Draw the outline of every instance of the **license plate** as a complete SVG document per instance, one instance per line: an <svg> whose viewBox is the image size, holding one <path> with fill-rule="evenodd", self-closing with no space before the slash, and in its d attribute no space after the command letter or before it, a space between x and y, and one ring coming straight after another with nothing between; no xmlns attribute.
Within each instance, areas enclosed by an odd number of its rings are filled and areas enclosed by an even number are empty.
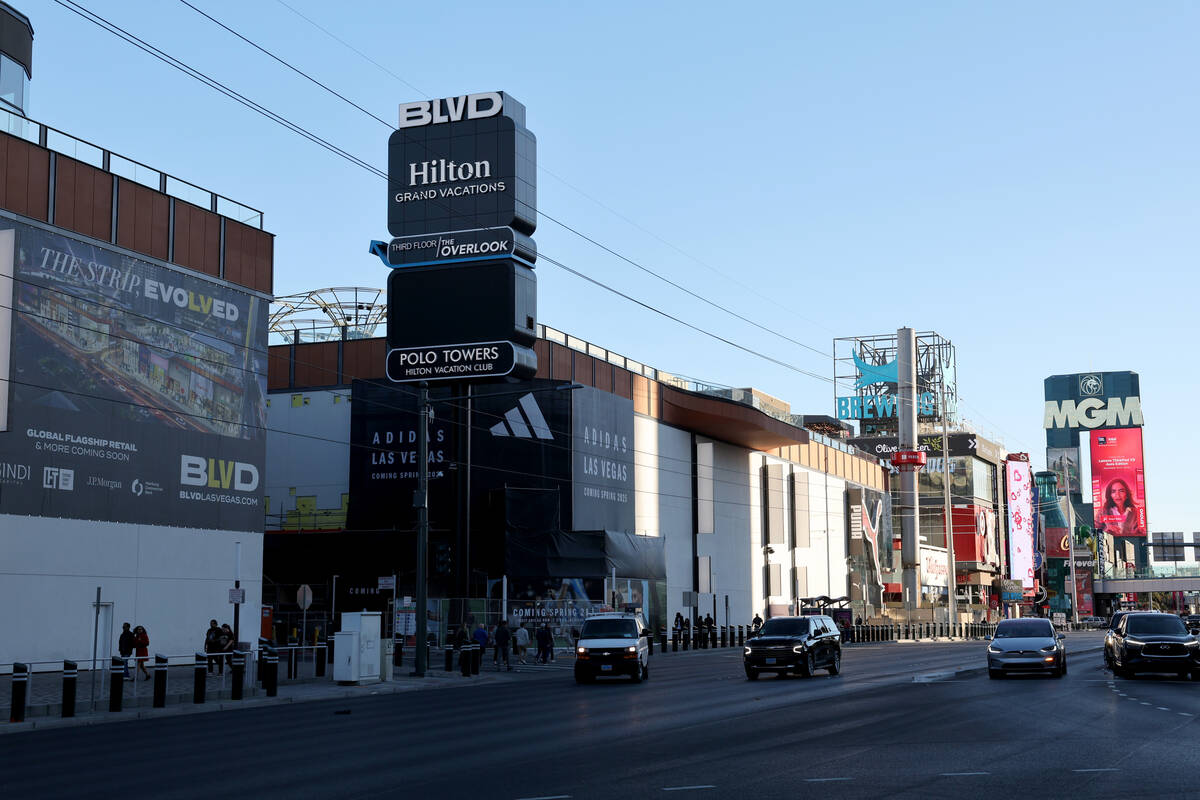
<svg viewBox="0 0 1200 800"><path fill-rule="evenodd" d="M603 664L605 665L601 665L601 671L611 671L612 669L612 665L610 664Z"/></svg>
<svg viewBox="0 0 1200 800"><path fill-rule="evenodd" d="M765 663L770 665L772 664L776 664L777 660L776 658L770 657L772 658L767 658L765 659Z"/></svg>

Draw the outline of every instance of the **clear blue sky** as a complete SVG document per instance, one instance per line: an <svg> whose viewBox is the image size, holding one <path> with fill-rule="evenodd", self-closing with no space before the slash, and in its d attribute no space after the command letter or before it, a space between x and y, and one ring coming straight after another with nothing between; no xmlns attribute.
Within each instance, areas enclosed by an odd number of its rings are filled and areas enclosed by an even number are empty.
<svg viewBox="0 0 1200 800"><path fill-rule="evenodd" d="M833 337L891 332L901 325L937 331L957 344L963 411L978 427L1044 463L1042 378L1088 370L1135 370L1142 380L1150 525L1155 530L1200 530L1193 511L1195 426L1172 412L1200 394L1189 341L1200 332L1193 306L1197 246L1199 6L1192 3L967 3L751 4L675 4L286 2L387 68L387 74L275 0L192 2L390 123L402 101L503 89L524 103L539 144L539 209L632 259L761 324L828 354ZM387 238L384 182L180 74L49 0L16 0L36 30L30 116L265 211L267 229L276 234L276 292L281 295L327 286L384 286L385 270L366 250L368 239ZM756 387L789 401L797 413L833 413L832 385L702 337L544 263L538 268L540 321L664 370L723 385ZM383 169L388 129L283 68L175 0L88 0L89 9ZM831 360L689 298L543 218L535 235L541 252L716 334L810 372L832 377Z"/></svg>

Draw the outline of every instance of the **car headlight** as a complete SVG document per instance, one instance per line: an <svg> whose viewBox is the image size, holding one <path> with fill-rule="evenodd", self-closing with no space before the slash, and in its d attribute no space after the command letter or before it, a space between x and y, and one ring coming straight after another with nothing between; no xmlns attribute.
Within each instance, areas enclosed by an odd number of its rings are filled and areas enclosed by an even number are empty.
<svg viewBox="0 0 1200 800"><path fill-rule="evenodd" d="M1057 645L1052 644L1045 647L1041 648L1041 652L1047 653L1051 653L1057 651Z"/></svg>
<svg viewBox="0 0 1200 800"><path fill-rule="evenodd" d="M745 645L744 650L744 655L747 656L751 655L752 651L751 647Z"/></svg>
<svg viewBox="0 0 1200 800"><path fill-rule="evenodd" d="M806 650L806 644L799 644L794 646L793 646L792 650L794 653L801 654Z"/></svg>
<svg viewBox="0 0 1200 800"><path fill-rule="evenodd" d="M1184 642L1186 648L1200 648L1200 641L1194 640Z"/></svg>
<svg viewBox="0 0 1200 800"><path fill-rule="evenodd" d="M577 655L587 655L588 651L587 652L587 648L583 647L577 647Z"/></svg>
<svg viewBox="0 0 1200 800"><path fill-rule="evenodd" d="M993 645L988 645L988 652L994 654L999 654L1005 652L1000 648Z"/></svg>
<svg viewBox="0 0 1200 800"><path fill-rule="evenodd" d="M1127 646L1140 647L1144 646L1145 643L1143 641L1132 638L1127 638L1123 641Z"/></svg>
<svg viewBox="0 0 1200 800"><path fill-rule="evenodd" d="M637 647L635 646L630 646L627 648L627 652L632 653L636 653L637 651Z"/></svg>

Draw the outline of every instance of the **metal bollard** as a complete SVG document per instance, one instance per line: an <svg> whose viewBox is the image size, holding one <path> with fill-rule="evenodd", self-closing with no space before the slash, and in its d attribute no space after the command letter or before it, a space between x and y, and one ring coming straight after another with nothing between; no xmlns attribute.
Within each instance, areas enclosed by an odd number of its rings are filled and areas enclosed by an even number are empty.
<svg viewBox="0 0 1200 800"><path fill-rule="evenodd" d="M720 647L724 648L730 645L727 636L727 631L726 626L720 626Z"/></svg>
<svg viewBox="0 0 1200 800"><path fill-rule="evenodd" d="M446 672L451 672L454 668L454 651L452 645L446 645L444 648L444 668Z"/></svg>
<svg viewBox="0 0 1200 800"><path fill-rule="evenodd" d="M651 635L646 637L648 646L648 655L653 655L654 649L654 639L653 635Z"/></svg>
<svg viewBox="0 0 1200 800"><path fill-rule="evenodd" d="M297 650L295 637L288 639L288 647L287 666L288 664L287 677L290 680L296 678L296 656Z"/></svg>
<svg viewBox="0 0 1200 800"><path fill-rule="evenodd" d="M472 659L470 653L470 646L464 644L459 651L459 664L462 677L470 677L471 673L471 663Z"/></svg>
<svg viewBox="0 0 1200 800"><path fill-rule="evenodd" d="M745 627L742 625L738 625L738 646L744 646L744 641Z"/></svg>
<svg viewBox="0 0 1200 800"><path fill-rule="evenodd" d="M263 688L267 697L276 697L278 686L278 665L279 659L277 650L269 646L263 648L264 654L261 656L265 667L261 676Z"/></svg>
<svg viewBox="0 0 1200 800"><path fill-rule="evenodd" d="M10 708L10 722L16 723L24 721L29 674L29 666L22 663L14 663L12 673L11 701Z"/></svg>
<svg viewBox="0 0 1200 800"><path fill-rule="evenodd" d="M243 688L246 653L235 650L233 653L233 659L231 693L231 700L239 700L243 699Z"/></svg>
<svg viewBox="0 0 1200 800"><path fill-rule="evenodd" d="M263 637L258 637L258 648L256 656L257 667L256 672L256 682L262 685L263 680L265 657L265 648L269 646L271 640Z"/></svg>
<svg viewBox="0 0 1200 800"><path fill-rule="evenodd" d="M668 636L667 632L664 627L661 631L661 649L663 653L666 653L668 649Z"/></svg>
<svg viewBox="0 0 1200 800"><path fill-rule="evenodd" d="M63 673L62 704L62 718L75 717L75 709L78 669L76 662L64 660Z"/></svg>
<svg viewBox="0 0 1200 800"><path fill-rule="evenodd" d="M168 658L160 654L155 653L153 697L152 703L152 707L157 708L164 708L166 696Z"/></svg>
<svg viewBox="0 0 1200 800"><path fill-rule="evenodd" d="M193 700L194 704L203 704L205 701L207 656L203 653L196 652L195 657L196 659L194 667L194 696Z"/></svg>
<svg viewBox="0 0 1200 800"><path fill-rule="evenodd" d="M683 632L682 641L682 647L685 652L689 650L690 642L691 637L690 630L685 628Z"/></svg>
<svg viewBox="0 0 1200 800"><path fill-rule="evenodd" d="M475 644L471 645L471 675L479 675L482 659L482 646L476 642Z"/></svg>
<svg viewBox="0 0 1200 800"><path fill-rule="evenodd" d="M109 712L120 712L122 709L124 674L125 664L123 659L118 657L111 658L110 673L110 693Z"/></svg>
<svg viewBox="0 0 1200 800"><path fill-rule="evenodd" d="M679 649L681 636L679 628L674 628L672 634L672 652L677 652Z"/></svg>

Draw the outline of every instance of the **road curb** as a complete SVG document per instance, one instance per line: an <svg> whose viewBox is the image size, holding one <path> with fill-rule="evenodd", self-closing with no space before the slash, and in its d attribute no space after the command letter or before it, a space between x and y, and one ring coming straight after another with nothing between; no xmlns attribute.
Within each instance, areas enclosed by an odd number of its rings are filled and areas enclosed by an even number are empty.
<svg viewBox="0 0 1200 800"><path fill-rule="evenodd" d="M972 666L921 674L913 676L912 683L930 683L987 674L987 666ZM1103 644L1080 650L1068 652L1070 656L1074 657L1103 651Z"/></svg>

